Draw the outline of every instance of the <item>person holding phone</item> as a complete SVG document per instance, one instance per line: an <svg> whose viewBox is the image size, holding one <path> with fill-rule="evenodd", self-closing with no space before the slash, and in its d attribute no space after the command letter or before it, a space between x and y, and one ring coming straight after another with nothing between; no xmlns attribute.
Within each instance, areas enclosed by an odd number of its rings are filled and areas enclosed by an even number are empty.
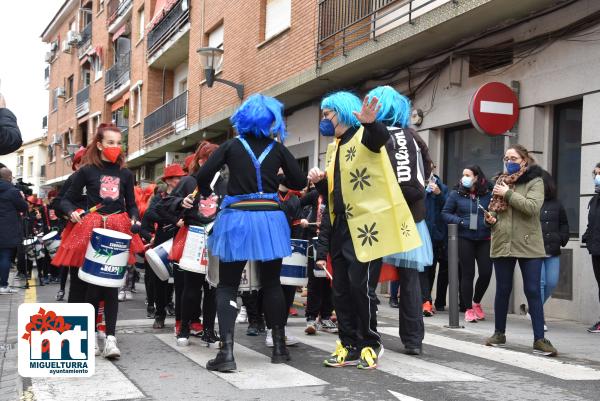
<svg viewBox="0 0 600 401"><path fill-rule="evenodd" d="M484 173L478 165L471 165L464 168L461 180L449 196L442 210L442 217L448 224L458 224L459 263L461 267L460 288L462 303L461 310L465 310L465 322L475 322L485 319L485 314L481 306L481 301L489 285L492 273L492 263L490 257L490 228L485 225L484 221L485 211L489 205L492 196ZM475 274L475 262L477 262L478 278L473 292L473 285Z"/></svg>

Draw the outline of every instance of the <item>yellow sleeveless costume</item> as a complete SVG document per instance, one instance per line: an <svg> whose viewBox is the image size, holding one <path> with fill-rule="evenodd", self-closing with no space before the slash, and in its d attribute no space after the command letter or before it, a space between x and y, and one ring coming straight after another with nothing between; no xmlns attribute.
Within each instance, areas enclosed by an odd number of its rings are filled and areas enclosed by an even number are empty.
<svg viewBox="0 0 600 401"><path fill-rule="evenodd" d="M421 246L421 240L411 213L397 181L384 146L379 153L371 152L362 142L365 127L361 126L349 142L339 146L341 189L344 200L347 220L355 252L359 261L365 263L386 256L411 250ZM339 138L328 146L326 160L328 183L329 210L332 224L334 220L333 209L333 196L335 157L338 150Z"/></svg>

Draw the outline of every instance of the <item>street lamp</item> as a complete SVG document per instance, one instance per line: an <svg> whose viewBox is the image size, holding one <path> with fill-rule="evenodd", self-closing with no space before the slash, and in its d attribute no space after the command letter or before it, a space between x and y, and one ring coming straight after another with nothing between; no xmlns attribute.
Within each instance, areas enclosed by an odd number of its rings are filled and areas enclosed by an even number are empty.
<svg viewBox="0 0 600 401"><path fill-rule="evenodd" d="M211 47L204 47L197 50L197 51L200 56L200 63L204 70L205 74L206 83L209 88L212 88L214 82L220 82L236 89L239 98L243 100L244 92L244 85L235 83L231 81L219 78L215 78L215 71L221 66L224 52L222 49Z"/></svg>

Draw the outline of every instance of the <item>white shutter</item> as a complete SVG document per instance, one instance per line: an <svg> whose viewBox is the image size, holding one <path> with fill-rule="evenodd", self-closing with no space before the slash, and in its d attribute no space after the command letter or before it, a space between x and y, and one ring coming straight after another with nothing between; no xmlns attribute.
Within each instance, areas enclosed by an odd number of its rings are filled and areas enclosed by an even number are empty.
<svg viewBox="0 0 600 401"><path fill-rule="evenodd" d="M287 28L291 26L291 0L267 0L266 7L265 34L265 39L268 39Z"/></svg>

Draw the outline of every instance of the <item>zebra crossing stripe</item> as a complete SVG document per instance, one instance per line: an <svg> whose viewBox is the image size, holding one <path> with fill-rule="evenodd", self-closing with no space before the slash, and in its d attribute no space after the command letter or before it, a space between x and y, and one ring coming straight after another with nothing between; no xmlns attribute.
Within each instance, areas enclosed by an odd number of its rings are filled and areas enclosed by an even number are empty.
<svg viewBox="0 0 600 401"><path fill-rule="evenodd" d="M236 343L235 348L235 358L238 369L235 374L215 372L211 372L239 389L249 390L327 385L329 383L318 378L286 364L272 364L269 357ZM192 343L189 347L177 347L173 335L169 333L154 335L159 339L178 352L204 368L209 360L215 357L217 350Z"/></svg>
<svg viewBox="0 0 600 401"><path fill-rule="evenodd" d="M377 369L412 382L476 382L487 381L484 378L439 364L434 363L386 349L383 356L379 362ZM335 347L336 336L320 334L316 336L308 336L304 334L302 327L287 327L286 331L298 337L300 341L308 345L326 352L331 352ZM397 328L386 328L393 331L397 331Z"/></svg>
<svg viewBox="0 0 600 401"><path fill-rule="evenodd" d="M421 401L423 400L419 399L390 390L387 391L392 394L395 398L401 401Z"/></svg>
<svg viewBox="0 0 600 401"><path fill-rule="evenodd" d="M477 344L434 334L426 333L424 343L436 347L444 348L456 352L458 352L528 370L560 379L565 380L600 380L600 371L581 365L577 365L560 361L559 359L537 356L533 355L501 348L489 347L482 344ZM381 331L387 334L391 334L387 328L383 328Z"/></svg>
<svg viewBox="0 0 600 401"><path fill-rule="evenodd" d="M101 400L124 400L144 398L144 394L111 362L101 357L96 357L95 368L95 373L92 377L82 378L77 377L53 378L32 378L32 386L36 401L54 401L58 399L62 401Z"/></svg>

